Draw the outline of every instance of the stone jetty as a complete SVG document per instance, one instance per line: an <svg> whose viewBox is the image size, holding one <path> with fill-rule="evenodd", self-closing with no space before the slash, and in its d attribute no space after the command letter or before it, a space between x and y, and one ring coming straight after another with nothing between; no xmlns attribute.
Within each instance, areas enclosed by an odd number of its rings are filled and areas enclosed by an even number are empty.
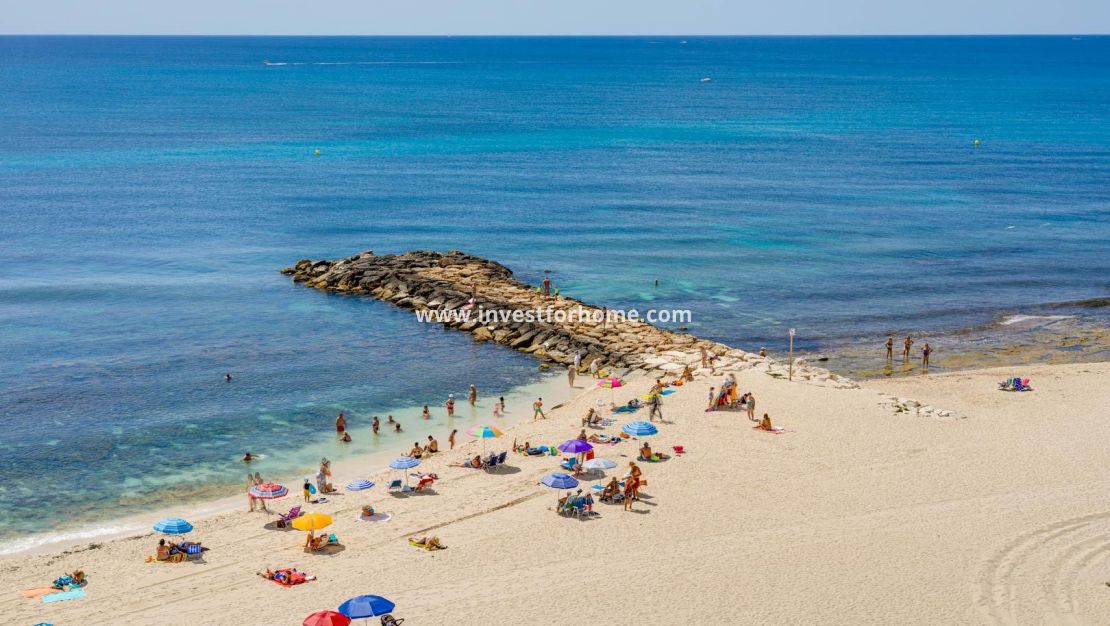
<svg viewBox="0 0 1110 626"><path fill-rule="evenodd" d="M341 260L303 260L281 271L305 286L335 293L366 295L430 316L438 314L445 328L469 332L476 341L492 341L563 366L572 363L577 352L584 367L599 358L606 369L642 370L657 376L680 374L688 365L695 371L707 369L710 374L754 368L776 377L787 377L787 364L695 336L662 329L642 321L608 319L603 322L603 309L563 295L555 297L539 293L536 287L517 281L510 269L497 262L456 251L441 252L421 251L379 256L369 250ZM856 387L855 382L796 359L794 380L831 387ZM702 369L702 350L708 357L709 367ZM543 312L529 320L528 312Z"/></svg>

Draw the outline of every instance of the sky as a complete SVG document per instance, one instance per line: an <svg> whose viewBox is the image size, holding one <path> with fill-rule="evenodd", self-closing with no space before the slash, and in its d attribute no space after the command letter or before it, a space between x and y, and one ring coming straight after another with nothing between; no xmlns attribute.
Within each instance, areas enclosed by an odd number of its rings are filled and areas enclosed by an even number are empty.
<svg viewBox="0 0 1110 626"><path fill-rule="evenodd" d="M750 34L1089 34L1110 32L1110 0L390 0L17 0L0 0L0 34L218 34L387 35L489 35Z"/></svg>

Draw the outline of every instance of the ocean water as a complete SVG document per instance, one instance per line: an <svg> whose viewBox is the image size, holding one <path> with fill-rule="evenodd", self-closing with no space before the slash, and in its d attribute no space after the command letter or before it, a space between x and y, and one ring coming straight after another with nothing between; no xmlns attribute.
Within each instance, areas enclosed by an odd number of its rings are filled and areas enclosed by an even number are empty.
<svg viewBox="0 0 1110 626"><path fill-rule="evenodd" d="M416 323L410 314L380 303L297 288L276 271L302 258L342 257L361 250L460 249L500 260L533 282L547 270L563 293L615 307L691 309L690 331L743 347L782 349L788 327L798 328L798 348L812 350L897 332L922 334L997 326L1017 315L1074 315L1104 324L1110 276L1110 37L824 38L348 38L0 37L0 447L0 543L17 535L101 523L119 514L235 491L241 482L243 449L265 452L264 473L284 476L301 471L333 444L332 421L340 408L351 414L359 452L390 453L409 446L408 436L370 440L366 427L372 414L405 415L476 383L492 396L542 381L533 358Z"/></svg>

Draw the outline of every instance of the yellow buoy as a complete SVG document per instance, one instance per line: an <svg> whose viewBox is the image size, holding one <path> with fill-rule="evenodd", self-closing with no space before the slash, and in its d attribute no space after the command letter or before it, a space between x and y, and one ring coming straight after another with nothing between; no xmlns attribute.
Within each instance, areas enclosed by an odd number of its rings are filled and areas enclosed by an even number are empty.
<svg viewBox="0 0 1110 626"><path fill-rule="evenodd" d="M974 145L977 147L980 146L981 143L979 139L977 137L974 141Z"/></svg>
<svg viewBox="0 0 1110 626"><path fill-rule="evenodd" d="M320 157L321 153L320 149L315 149L315 155ZM978 144L978 141L977 142Z"/></svg>

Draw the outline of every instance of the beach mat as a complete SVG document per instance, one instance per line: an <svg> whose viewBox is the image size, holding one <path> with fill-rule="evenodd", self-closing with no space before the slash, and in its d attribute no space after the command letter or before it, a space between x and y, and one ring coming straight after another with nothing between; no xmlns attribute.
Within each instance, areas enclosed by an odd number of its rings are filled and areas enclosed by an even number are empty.
<svg viewBox="0 0 1110 626"><path fill-rule="evenodd" d="M38 588L34 588L21 590L18 592L25 598L35 598L61 591L52 587L42 587Z"/></svg>
<svg viewBox="0 0 1110 626"><path fill-rule="evenodd" d="M70 591L62 592L46 595L42 597L43 602L46 603L64 601L75 599L84 598L86 594L84 589L77 589Z"/></svg>

